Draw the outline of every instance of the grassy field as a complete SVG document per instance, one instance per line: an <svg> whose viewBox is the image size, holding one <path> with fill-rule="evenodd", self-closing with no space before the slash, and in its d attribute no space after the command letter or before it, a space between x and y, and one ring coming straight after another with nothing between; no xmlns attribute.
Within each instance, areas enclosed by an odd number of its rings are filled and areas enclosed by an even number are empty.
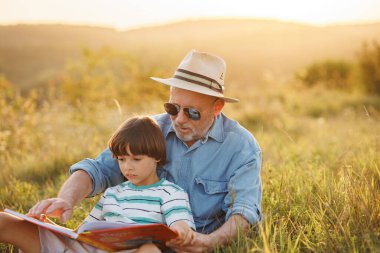
<svg viewBox="0 0 380 253"><path fill-rule="evenodd" d="M239 79L231 79L227 92L232 96L240 98L240 103L226 106L224 112L250 130L259 142L263 152L262 180L263 184L263 201L262 206L265 219L248 234L241 235L228 247L216 249L217 252L380 252L380 96L320 88L305 89L300 87L294 82L281 83L275 78L265 82L234 88L234 83L239 83ZM150 114L163 112L162 103L166 101L168 89L152 83L146 77L164 71L159 69L146 70L126 55L107 50L106 52L88 53L81 64L69 66L63 74L49 81L43 90L35 90L27 94L22 94L4 78L0 79L0 208L10 208L24 213L39 200L54 196L68 175L68 166L83 158L96 156L105 146L110 135L123 120L133 114ZM75 228L90 210L96 199L88 199L75 209L74 217L65 225ZM11 245L0 245L0 252L18 252ZM122 64L126 69L119 73L117 62Z"/></svg>

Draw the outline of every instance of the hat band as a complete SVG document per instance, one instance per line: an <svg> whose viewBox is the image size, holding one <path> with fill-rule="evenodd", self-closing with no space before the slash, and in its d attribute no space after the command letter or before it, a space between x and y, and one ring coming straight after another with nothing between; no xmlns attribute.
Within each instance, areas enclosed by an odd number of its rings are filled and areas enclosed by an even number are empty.
<svg viewBox="0 0 380 253"><path fill-rule="evenodd" d="M205 87L209 88L222 94L223 94L223 86L220 84L215 80L206 76L201 75L193 72L182 69L178 69L175 73L174 78L189 82Z"/></svg>

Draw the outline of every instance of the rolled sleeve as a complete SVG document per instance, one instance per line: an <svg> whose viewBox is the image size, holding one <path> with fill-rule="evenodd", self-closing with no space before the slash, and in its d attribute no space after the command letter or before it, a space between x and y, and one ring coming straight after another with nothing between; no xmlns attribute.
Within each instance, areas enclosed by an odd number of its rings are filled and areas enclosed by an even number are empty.
<svg viewBox="0 0 380 253"><path fill-rule="evenodd" d="M260 176L261 160L261 153L259 150L249 156L253 159L248 163L236 170L229 183L229 192L224 201L224 208L226 212L226 221L233 215L240 214L251 224L258 223L261 219L261 199L262 189Z"/></svg>
<svg viewBox="0 0 380 253"><path fill-rule="evenodd" d="M108 148L107 148L95 159L86 158L71 166L69 170L70 174L74 173L75 171L82 170L88 173L92 180L92 191L88 197L91 197L102 192L107 188L118 184L125 180L120 170L116 160L112 158L112 154Z"/></svg>

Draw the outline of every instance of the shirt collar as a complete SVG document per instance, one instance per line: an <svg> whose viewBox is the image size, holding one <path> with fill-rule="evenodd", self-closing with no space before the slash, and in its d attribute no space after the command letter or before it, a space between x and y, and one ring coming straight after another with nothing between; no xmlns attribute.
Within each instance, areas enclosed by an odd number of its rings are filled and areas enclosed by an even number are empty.
<svg viewBox="0 0 380 253"><path fill-rule="evenodd" d="M216 117L214 122L211 128L208 132L204 140L206 140L210 137L214 139L216 141L221 142L224 140L223 121L222 113ZM175 131L173 127L173 126L172 122L164 134L164 136L166 139L170 132L175 134Z"/></svg>

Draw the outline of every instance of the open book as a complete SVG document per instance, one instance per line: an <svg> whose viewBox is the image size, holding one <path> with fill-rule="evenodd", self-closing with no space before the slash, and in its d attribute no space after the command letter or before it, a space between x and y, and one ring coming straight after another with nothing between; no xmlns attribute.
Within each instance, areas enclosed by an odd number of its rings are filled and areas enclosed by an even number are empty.
<svg viewBox="0 0 380 253"><path fill-rule="evenodd" d="M55 232L67 237L86 243L100 249L111 252L116 251L136 248L143 244L151 242L164 249L165 245L165 242L176 237L178 235L167 226L163 224L140 224L132 225L113 222L101 221L87 223L79 227L77 231L64 227L54 223L49 220L42 221L6 208L4 211L27 221Z"/></svg>

